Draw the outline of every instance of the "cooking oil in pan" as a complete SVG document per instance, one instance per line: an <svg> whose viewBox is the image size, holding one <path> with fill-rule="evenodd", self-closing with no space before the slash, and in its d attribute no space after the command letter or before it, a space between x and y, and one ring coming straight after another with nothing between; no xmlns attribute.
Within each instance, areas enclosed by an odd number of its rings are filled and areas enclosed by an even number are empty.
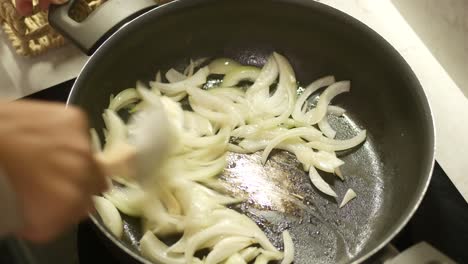
<svg viewBox="0 0 468 264"><path fill-rule="evenodd" d="M230 153L227 167L221 177L231 195L246 197L246 202L233 207L253 219L263 230L275 246L282 248L282 239L281 232L288 229L293 237L296 252L295 257L295 264L308 263L313 259L315 263L344 263L356 256L369 241L373 224L371 220L379 210L381 204L382 182L375 175L379 174L378 158L374 153L372 142L368 142L359 148L345 153L339 153L346 163L343 170L347 179L343 182L332 175L322 174L325 179L332 184L339 195L338 199L326 196L317 191L311 184L308 176L293 154L283 151L274 151L265 165L261 164L261 153L247 154ZM331 124L339 127L346 132L337 137L348 138L354 135L358 128L349 117L330 119ZM340 210L338 206L344 194L350 186L358 193L358 198ZM373 172L365 175L360 173Z"/></svg>

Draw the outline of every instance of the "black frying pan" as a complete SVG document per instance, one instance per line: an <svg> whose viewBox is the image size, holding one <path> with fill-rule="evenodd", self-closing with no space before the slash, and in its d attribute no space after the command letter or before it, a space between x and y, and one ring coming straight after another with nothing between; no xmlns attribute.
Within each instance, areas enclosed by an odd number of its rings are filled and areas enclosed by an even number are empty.
<svg viewBox="0 0 468 264"><path fill-rule="evenodd" d="M324 175L325 179L334 185L341 198L349 186L358 193L358 198L342 209L337 209L337 201L321 195L311 184L295 159L287 153L277 151L265 167L261 166L256 155L231 155L228 167L222 176L234 186L244 184L251 194L251 202L238 206L260 224L275 244L280 248L279 232L285 228L290 228L296 247L296 263L362 262L386 245L406 224L420 203L429 182L434 160L434 129L429 105L422 89L414 74L399 54L376 33L350 16L319 3L309 0L184 0L171 3L154 9L138 17L110 37L92 56L80 74L72 90L68 103L80 106L89 114L92 126L100 130L103 125L101 115L108 102L109 96L134 85L136 80L150 80L158 69L166 70L172 67L186 65L189 58L228 56L243 63L261 66L273 51L280 52L290 60L300 82L306 84L324 75L333 74L340 80L352 80L352 92L341 96L334 102L347 109L346 118L334 120L336 125L344 127L346 133L352 133L359 127L368 129L368 138L364 145L341 155L346 164L341 168L347 180L343 183L330 175ZM142 10L148 6L148 1L128 1L112 0L81 25L74 25L64 17L65 8L52 10L49 17L53 26L76 41L82 49L88 51L97 47L96 38L111 28L105 17L115 13L120 19L131 4L140 5L131 12ZM117 248L116 252L129 259L146 262L138 253L137 242L141 236L137 219L126 218L125 239L121 241L112 236L102 225L98 216L91 215L100 233ZM306 197L303 201L294 197L291 192Z"/></svg>

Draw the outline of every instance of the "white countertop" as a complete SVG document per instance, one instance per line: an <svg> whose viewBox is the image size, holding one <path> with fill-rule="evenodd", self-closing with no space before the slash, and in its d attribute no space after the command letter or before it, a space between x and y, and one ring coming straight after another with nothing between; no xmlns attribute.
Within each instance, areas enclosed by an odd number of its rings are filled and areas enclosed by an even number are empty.
<svg viewBox="0 0 468 264"><path fill-rule="evenodd" d="M423 13L434 11L435 0L417 0L421 5L420 9L403 5L404 1L394 0L395 4L388 0L321 0L325 3L353 16L374 29L395 47L411 66L419 79L429 99L435 118L437 134L437 160L468 202L468 177L465 173L468 169L468 153L468 127L468 108L467 99L460 88L468 89L468 83L462 78L457 78L459 86L455 83L399 12L396 6L404 9L407 17L407 10L418 10ZM16 56L6 43L4 34L0 34L0 96L15 99L35 92L66 80L76 77L87 58L75 48L70 45L35 59L27 59ZM450 27L455 34L461 30L466 38L458 45L464 45L465 49L459 52L464 56L468 56L468 49L465 41L468 37L468 23L454 23L454 25L460 25L460 29ZM436 1L445 6L445 10L456 10L461 0ZM455 62L444 68L451 69L456 69L455 77L459 75L457 56L450 56ZM443 58L440 51L440 42L436 42L439 53L438 58ZM449 13L445 16L452 17L453 15ZM460 39L457 33L455 38ZM429 45L433 50L435 46Z"/></svg>

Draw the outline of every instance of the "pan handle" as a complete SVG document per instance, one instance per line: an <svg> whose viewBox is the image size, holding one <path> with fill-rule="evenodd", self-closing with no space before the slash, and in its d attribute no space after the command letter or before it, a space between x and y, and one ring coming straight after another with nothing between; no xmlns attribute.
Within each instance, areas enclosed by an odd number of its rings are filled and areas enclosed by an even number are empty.
<svg viewBox="0 0 468 264"><path fill-rule="evenodd" d="M48 18L51 26L68 39L77 45L86 55L91 55L99 46L108 37L133 18L156 6L157 2L154 0L114 0L108 1L98 8L88 17L83 21L79 23L74 20L68 15L71 8L77 0L73 0L64 5L51 5Z"/></svg>

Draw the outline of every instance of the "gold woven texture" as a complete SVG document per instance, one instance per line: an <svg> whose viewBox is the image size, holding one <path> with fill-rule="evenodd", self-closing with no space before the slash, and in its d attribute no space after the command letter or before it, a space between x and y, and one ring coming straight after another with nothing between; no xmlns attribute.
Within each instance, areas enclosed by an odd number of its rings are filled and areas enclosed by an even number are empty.
<svg viewBox="0 0 468 264"><path fill-rule="evenodd" d="M33 11L31 15L27 17L20 16L15 8L14 4L15 0L0 0L0 25L17 53L24 56L36 56L44 53L47 51L64 45L65 39L48 24L47 17L47 11L43 11L38 8L38 0L33 0ZM78 22L82 21L95 9L108 0L78 0L71 9L69 14L71 18ZM173 0L155 0L156 3L163 4Z"/></svg>
<svg viewBox="0 0 468 264"><path fill-rule="evenodd" d="M0 24L7 37L18 54L25 56L36 56L42 54L51 49L62 46L65 42L64 38L50 27L47 20L47 12L38 9L38 0L33 0L33 11L31 15L26 17L19 15L14 6L14 0L0 0ZM79 0L70 11L70 16L78 22L82 21L97 7L102 4L105 0Z"/></svg>

